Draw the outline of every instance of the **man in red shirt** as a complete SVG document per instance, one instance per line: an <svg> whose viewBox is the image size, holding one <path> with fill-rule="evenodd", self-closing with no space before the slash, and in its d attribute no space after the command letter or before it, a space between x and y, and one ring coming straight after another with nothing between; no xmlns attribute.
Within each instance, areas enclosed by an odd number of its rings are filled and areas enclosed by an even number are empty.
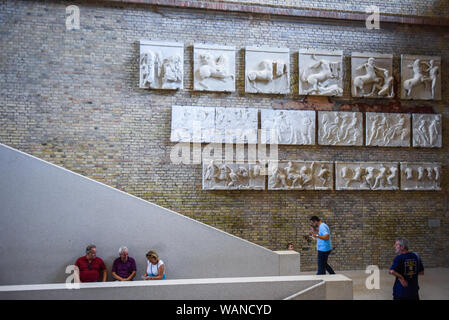
<svg viewBox="0 0 449 320"><path fill-rule="evenodd" d="M79 279L75 279L81 282L96 282L101 281L105 282L107 278L107 272L105 264L101 258L96 257L96 245L89 245L86 249L86 255L82 257L78 258L75 264L78 269ZM102 280L100 280L101 272L102 274ZM77 272L74 274L77 275Z"/></svg>

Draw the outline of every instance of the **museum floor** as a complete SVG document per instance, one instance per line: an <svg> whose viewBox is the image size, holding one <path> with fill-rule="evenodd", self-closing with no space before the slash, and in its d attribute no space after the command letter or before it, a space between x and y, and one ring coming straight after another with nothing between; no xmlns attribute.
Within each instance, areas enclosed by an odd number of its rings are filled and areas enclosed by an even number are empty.
<svg viewBox="0 0 449 320"><path fill-rule="evenodd" d="M370 290L366 289L365 282L368 275L362 270L352 270L350 271L336 271L337 274L343 274L352 279L353 281L353 288L354 300L392 300L392 289L394 281L394 278L388 274L388 270L381 270L380 290ZM425 275L419 277L420 289L420 298L423 300L445 300L449 299L449 268L429 268L425 270ZM301 274L315 274L315 272L301 272Z"/></svg>

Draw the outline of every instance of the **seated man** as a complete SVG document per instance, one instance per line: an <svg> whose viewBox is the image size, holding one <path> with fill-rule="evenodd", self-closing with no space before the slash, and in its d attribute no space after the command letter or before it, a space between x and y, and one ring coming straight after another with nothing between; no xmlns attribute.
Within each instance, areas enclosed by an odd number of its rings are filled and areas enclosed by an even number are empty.
<svg viewBox="0 0 449 320"><path fill-rule="evenodd" d="M75 273L75 281L82 282L94 282L101 281L105 282L107 278L107 273L105 264L101 258L96 257L96 246L91 244L86 249L86 255L77 259L75 264L78 270Z"/></svg>
<svg viewBox="0 0 449 320"><path fill-rule="evenodd" d="M112 269L112 275L116 280L121 281L131 281L135 277L136 273L136 264L133 258L128 256L128 247L122 246L119 250L119 258L115 259Z"/></svg>

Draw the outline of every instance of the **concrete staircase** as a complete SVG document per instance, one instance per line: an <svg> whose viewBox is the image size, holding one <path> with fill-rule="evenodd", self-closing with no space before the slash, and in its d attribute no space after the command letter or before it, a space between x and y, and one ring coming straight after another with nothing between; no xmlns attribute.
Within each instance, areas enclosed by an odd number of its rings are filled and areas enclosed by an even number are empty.
<svg viewBox="0 0 449 320"><path fill-rule="evenodd" d="M144 200L4 145L0 143L0 256L0 285L37 284L66 282L66 268L75 263L76 258L85 254L85 247L91 243L97 245L97 255L104 260L110 274L113 260L118 256L118 248L123 245L128 246L130 255L137 261L137 280L146 271L146 252L151 249L156 250L166 265L167 279L180 279L292 275L299 274L299 254L290 252L275 252L267 249Z"/></svg>

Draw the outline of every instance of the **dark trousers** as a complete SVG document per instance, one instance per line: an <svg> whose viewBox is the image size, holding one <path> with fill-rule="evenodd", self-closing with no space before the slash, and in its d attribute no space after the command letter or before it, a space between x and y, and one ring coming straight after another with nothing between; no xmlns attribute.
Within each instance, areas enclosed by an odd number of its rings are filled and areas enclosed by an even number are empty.
<svg viewBox="0 0 449 320"><path fill-rule="evenodd" d="M415 300L420 300L419 295L418 295L414 297L398 297L394 296L393 299L394 300L412 300L417 301Z"/></svg>
<svg viewBox="0 0 449 320"><path fill-rule="evenodd" d="M332 250L328 250L330 251L318 251L318 259L317 257L318 270L317 275L322 275L326 274L326 270L329 274L335 274L334 270L331 267L328 263L328 257Z"/></svg>

